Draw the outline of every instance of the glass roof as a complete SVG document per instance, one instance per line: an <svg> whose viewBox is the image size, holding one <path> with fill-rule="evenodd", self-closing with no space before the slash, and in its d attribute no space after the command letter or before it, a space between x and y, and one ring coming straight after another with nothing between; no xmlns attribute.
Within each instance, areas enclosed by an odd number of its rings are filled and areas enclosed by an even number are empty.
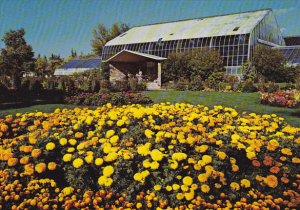
<svg viewBox="0 0 300 210"><path fill-rule="evenodd" d="M101 63L101 59L100 57L96 57L96 58L83 59L79 59L77 58L70 61L61 66L60 69L78 68L99 68Z"/></svg>
<svg viewBox="0 0 300 210"><path fill-rule="evenodd" d="M284 56L285 56L289 63L294 64L300 64L300 47L291 47L287 48L276 48L281 51Z"/></svg>

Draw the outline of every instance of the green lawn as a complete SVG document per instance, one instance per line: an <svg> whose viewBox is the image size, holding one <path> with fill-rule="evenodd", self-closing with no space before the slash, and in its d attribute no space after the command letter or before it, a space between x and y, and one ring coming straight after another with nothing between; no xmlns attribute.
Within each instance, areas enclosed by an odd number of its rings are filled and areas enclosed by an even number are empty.
<svg viewBox="0 0 300 210"><path fill-rule="evenodd" d="M155 103L164 102L169 102L173 103L180 102L184 102L194 104L202 104L206 106L212 107L215 105L221 105L234 108L240 112L246 111L247 113L270 114L277 114L277 115L285 118L287 122L295 126L300 127L300 109L294 109L279 107L275 107L259 104L259 93L235 93L227 92L229 93L215 92L186 91L145 91L144 94L152 99Z"/></svg>
<svg viewBox="0 0 300 210"><path fill-rule="evenodd" d="M211 92L189 91L145 91L144 94L152 99L155 103L164 102L172 102L170 103L182 102L194 104L202 104L211 107L215 105L221 105L234 108L241 112L245 111L249 113L268 114L277 114L277 115L285 118L287 122L295 126L300 127L300 109L294 109L278 107L267 106L259 103L259 93L229 93ZM72 105L54 104L49 104L45 105L37 105L29 107L14 109L0 110L0 116L11 114L30 112L37 111L47 112L51 112L57 108L72 108L76 107Z"/></svg>

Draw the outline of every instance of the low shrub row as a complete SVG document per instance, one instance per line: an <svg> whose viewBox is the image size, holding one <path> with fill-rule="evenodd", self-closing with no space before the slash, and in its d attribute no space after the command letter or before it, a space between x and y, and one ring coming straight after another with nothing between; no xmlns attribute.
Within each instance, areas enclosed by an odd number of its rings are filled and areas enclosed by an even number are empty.
<svg viewBox="0 0 300 210"><path fill-rule="evenodd" d="M295 90L293 91L279 91L272 93L266 93L268 92L262 93L260 95L260 102L263 104L267 104L267 105L284 107L295 108L300 107L300 91Z"/></svg>
<svg viewBox="0 0 300 210"><path fill-rule="evenodd" d="M135 104L149 104L154 102L148 97L140 93L81 93L79 94L74 96L70 96L65 98L65 103L70 104L76 105L93 106L100 106L105 104L110 103L114 105Z"/></svg>

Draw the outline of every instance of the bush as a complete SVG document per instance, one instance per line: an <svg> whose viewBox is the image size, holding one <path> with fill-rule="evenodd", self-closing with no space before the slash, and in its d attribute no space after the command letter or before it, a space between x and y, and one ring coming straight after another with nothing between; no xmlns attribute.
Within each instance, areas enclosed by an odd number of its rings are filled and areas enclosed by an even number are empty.
<svg viewBox="0 0 300 210"><path fill-rule="evenodd" d="M300 106L300 91L278 91L276 92L261 93L260 96L260 102L263 104L267 104L267 105L283 107L296 108Z"/></svg>
<svg viewBox="0 0 300 210"><path fill-rule="evenodd" d="M7 87L6 88L6 84L5 86L4 84L0 82L0 101L4 101L9 95L9 91Z"/></svg>
<svg viewBox="0 0 300 210"><path fill-rule="evenodd" d="M272 93L278 91L279 89L279 85L272 82L270 84L269 82L266 86L266 90L268 93Z"/></svg>
<svg viewBox="0 0 300 210"><path fill-rule="evenodd" d="M247 93L253 92L257 92L258 90L258 89L254 84L252 80L248 80L242 83L241 84L242 88L241 86L241 91L244 92L249 92Z"/></svg>
<svg viewBox="0 0 300 210"><path fill-rule="evenodd" d="M224 78L225 74L224 72L213 72L208 78L205 82L206 86L209 88L216 90L218 90L219 84L222 82L224 82Z"/></svg>
<svg viewBox="0 0 300 210"><path fill-rule="evenodd" d="M189 86L189 81L186 79L181 78L181 79L178 80L175 84L175 89L181 91L183 91L188 90Z"/></svg>
<svg viewBox="0 0 300 210"><path fill-rule="evenodd" d="M99 92L100 90L100 81L97 79L93 79L91 83L91 91L94 92Z"/></svg>
<svg viewBox="0 0 300 210"><path fill-rule="evenodd" d="M133 77L130 77L128 80L129 89L132 91L137 91L137 86L138 82L137 78Z"/></svg>
<svg viewBox="0 0 300 210"><path fill-rule="evenodd" d="M195 76L188 85L188 90L197 91L203 90L204 88L203 82L200 76Z"/></svg>

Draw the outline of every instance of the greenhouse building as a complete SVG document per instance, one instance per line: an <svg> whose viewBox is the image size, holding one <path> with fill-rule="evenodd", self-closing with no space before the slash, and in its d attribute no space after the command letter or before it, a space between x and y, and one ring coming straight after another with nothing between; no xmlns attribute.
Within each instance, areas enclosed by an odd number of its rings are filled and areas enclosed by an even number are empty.
<svg viewBox="0 0 300 210"><path fill-rule="evenodd" d="M126 75L131 74L136 75L139 71L147 80L150 88L156 89L161 87L161 64L163 60L167 59L169 54L174 52L177 53L188 51L198 48L209 48L218 50L223 60L224 65L227 74L240 75L241 73L240 68L242 64L251 59L256 45L260 44L278 48L285 45L285 40L281 33L274 14L271 9L266 9L247 12L185 20L146 25L134 27L108 42L105 46L102 53L102 61L110 64L111 72L115 75L113 79L117 80ZM117 70L120 74L115 73Z"/></svg>

